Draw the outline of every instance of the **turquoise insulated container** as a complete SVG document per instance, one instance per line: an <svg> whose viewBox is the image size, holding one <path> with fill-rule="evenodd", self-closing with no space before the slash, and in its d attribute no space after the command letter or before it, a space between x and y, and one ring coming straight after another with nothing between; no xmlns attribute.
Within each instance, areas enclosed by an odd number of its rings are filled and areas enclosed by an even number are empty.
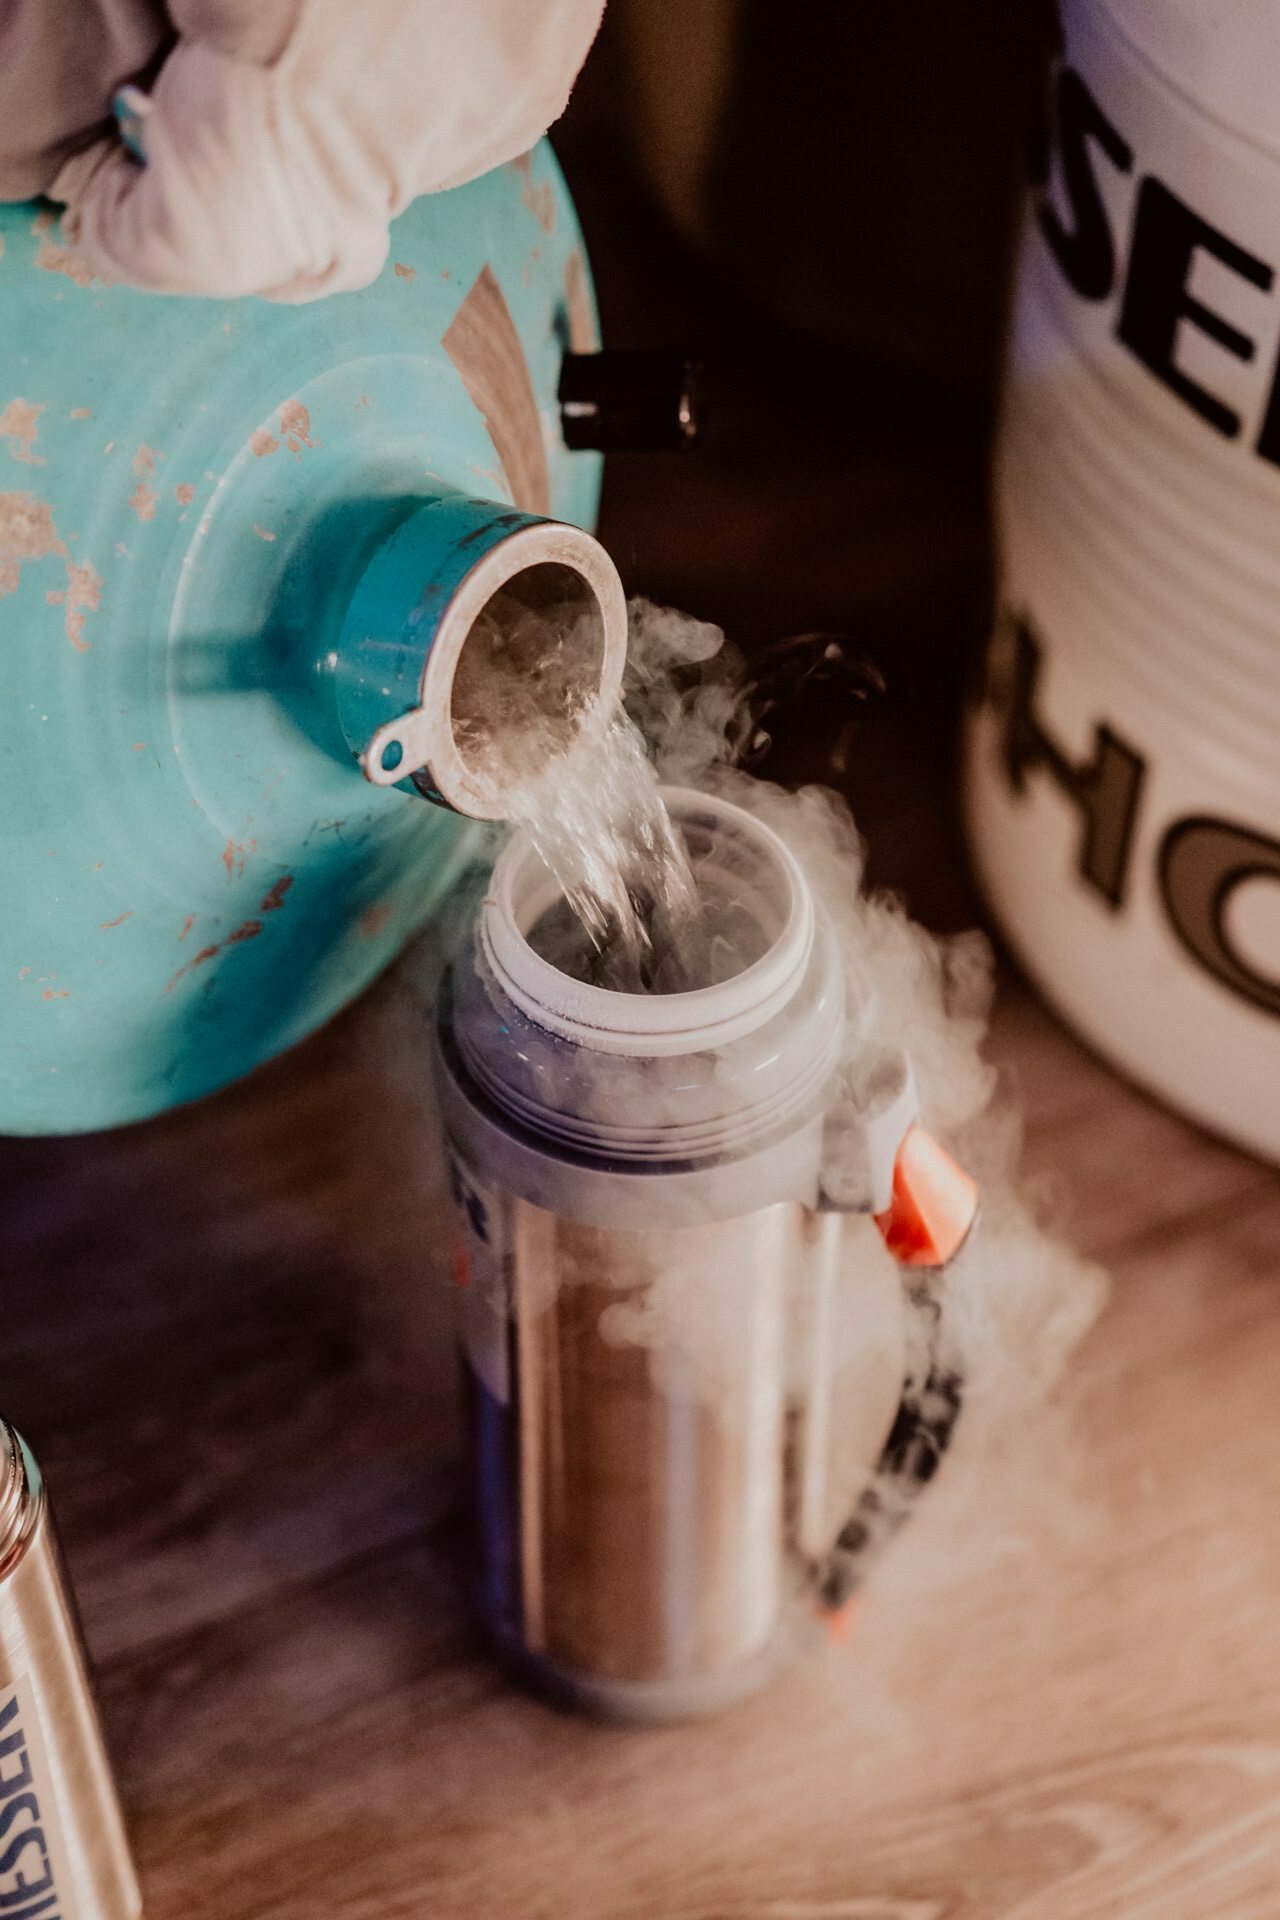
<svg viewBox="0 0 1280 1920"><path fill-rule="evenodd" d="M577 612L586 709L612 696L625 648L625 612L615 570L588 533L599 500L600 458L565 448L556 398L563 356L599 346L594 302L574 209L546 144L522 161L413 206L394 224L388 267L368 290L301 307L154 297L100 282L59 244L54 210L31 204L0 208L0 690L0 876L8 909L0 926L0 1131L77 1132L141 1118L230 1082L317 1027L371 980L436 906L467 854L464 814L500 815L501 784L458 747L453 674L475 618L499 591L513 604Z"/></svg>

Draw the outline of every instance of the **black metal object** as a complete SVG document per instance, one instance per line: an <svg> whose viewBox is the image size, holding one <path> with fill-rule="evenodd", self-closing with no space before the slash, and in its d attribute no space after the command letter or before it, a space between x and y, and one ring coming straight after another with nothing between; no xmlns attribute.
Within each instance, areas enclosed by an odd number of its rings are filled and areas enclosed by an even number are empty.
<svg viewBox="0 0 1280 1920"><path fill-rule="evenodd" d="M788 636L755 653L745 664L739 683L740 734L735 740L735 764L786 784L817 780L837 782L848 773L851 744L869 705L886 693L885 680L876 664L856 649L852 636L822 631Z"/></svg>
<svg viewBox="0 0 1280 1920"><path fill-rule="evenodd" d="M572 451L629 452L677 452L695 441L701 426L701 384L698 366L679 351L610 349L594 353L565 353L558 394L565 445Z"/></svg>

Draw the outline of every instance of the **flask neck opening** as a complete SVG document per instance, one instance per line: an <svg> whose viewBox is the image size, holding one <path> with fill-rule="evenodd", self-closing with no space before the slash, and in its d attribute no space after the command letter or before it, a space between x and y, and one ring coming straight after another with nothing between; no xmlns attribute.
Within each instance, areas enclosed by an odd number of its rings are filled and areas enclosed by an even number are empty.
<svg viewBox="0 0 1280 1920"><path fill-rule="evenodd" d="M646 1057L706 1052L746 1037L782 1011L797 992L808 968L815 938L815 910L809 886L794 856L772 829L732 802L686 789L667 788L662 795L674 824L685 838L698 887L716 885L756 919L765 951L740 971L714 985L668 994L630 994L592 985L560 971L537 952L529 937L540 919L561 898L557 883L532 846L519 835L499 858L481 914L480 951L505 996L534 1024L589 1051Z"/></svg>
<svg viewBox="0 0 1280 1920"><path fill-rule="evenodd" d="M618 701L626 652L626 599L613 562L594 538L578 528L458 493L423 500L374 551L352 594L332 661L340 724L366 778L375 785L395 786L478 819L504 819L512 792L586 729L603 724Z"/></svg>

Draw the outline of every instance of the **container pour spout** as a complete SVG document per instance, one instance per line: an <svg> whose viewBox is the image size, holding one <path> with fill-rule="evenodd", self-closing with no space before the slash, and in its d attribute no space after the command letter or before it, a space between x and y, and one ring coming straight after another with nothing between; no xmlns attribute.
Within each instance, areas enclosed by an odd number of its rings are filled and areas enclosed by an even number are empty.
<svg viewBox="0 0 1280 1920"><path fill-rule="evenodd" d="M626 598L612 559L593 537L577 527L457 492L444 491L419 503L371 555L355 588L340 630L332 670L342 731L368 782L397 787L477 819L504 819L513 789L584 730L606 720L618 699L626 653Z"/></svg>

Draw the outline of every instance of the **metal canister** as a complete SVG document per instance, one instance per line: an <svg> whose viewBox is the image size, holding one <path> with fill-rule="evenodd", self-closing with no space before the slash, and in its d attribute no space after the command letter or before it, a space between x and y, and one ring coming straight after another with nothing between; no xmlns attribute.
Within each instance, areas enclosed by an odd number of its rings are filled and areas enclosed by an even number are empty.
<svg viewBox="0 0 1280 1920"><path fill-rule="evenodd" d="M754 1688L772 1668L789 1594L831 1592L832 1555L876 1468L903 1402L908 1293L870 1213L892 1217L894 1176L915 1112L906 1056L881 1057L874 1071L842 1072L857 1021L834 937L790 851L767 826L725 800L674 791L666 803L690 847L699 887L719 886L757 925L759 957L725 982L672 995L620 995L559 973L527 937L557 898L556 884L529 845L514 841L498 863L473 942L454 964L441 1001L440 1050L458 1224L456 1260L481 1533L484 1611L500 1645L541 1682L603 1712L651 1720L709 1711Z"/></svg>
<svg viewBox="0 0 1280 1920"><path fill-rule="evenodd" d="M0 1912L6 1920L132 1920L141 1912L141 1899L111 1771L97 1717L77 1622L43 1483L34 1459L14 1430L0 1418Z"/></svg>

